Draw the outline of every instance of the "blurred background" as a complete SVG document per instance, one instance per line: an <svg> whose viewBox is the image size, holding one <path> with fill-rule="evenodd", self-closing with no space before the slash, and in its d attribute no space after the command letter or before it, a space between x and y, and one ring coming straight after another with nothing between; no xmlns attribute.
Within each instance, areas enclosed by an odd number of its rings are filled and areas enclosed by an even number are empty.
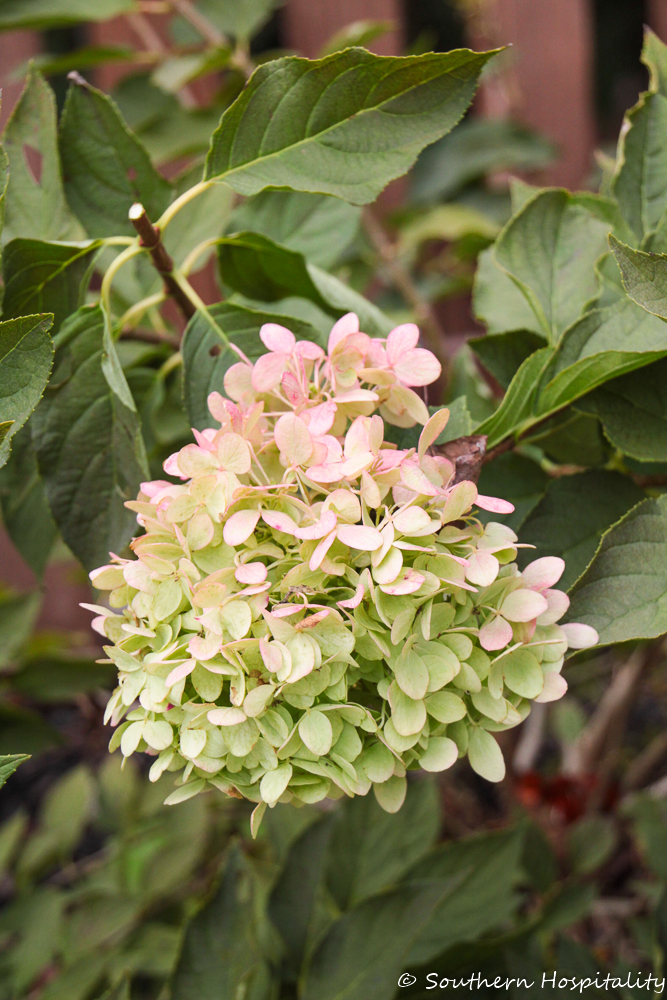
<svg viewBox="0 0 667 1000"><path fill-rule="evenodd" d="M667 43L667 0L283 0L197 0L0 0L1 126L6 123L19 98L31 59L47 77L61 109L73 70L112 96L160 169L172 179L198 170L219 117L243 86L245 73L230 61L227 37L236 36L233 59L260 61L293 52L312 58L357 43L385 55L509 46L492 64L465 123L423 154L409 177L390 186L380 199L381 228L361 224L361 213L350 209L350 233L335 240L331 259L319 261L398 318L414 315L450 367L446 400L466 393L473 418L481 421L494 407L494 386L480 377L464 341L484 331L473 315L470 295L477 258L511 215L509 179L597 190L609 165L624 114L648 83L640 58L644 24ZM48 552L19 553L0 526L0 753L32 754L0 794L0 900L10 904L0 922L0 997L88 998L101 970L97 946L107 948L113 981L133 971L158 984L172 966L181 923L208 887L229 836L248 816L233 803L202 804L202 797L169 813L168 834L160 805L166 789L149 787L135 763L121 772L117 758L109 759L102 715L114 672L94 660L101 654L79 602L91 599L85 574L60 541ZM531 893L547 892L560 875L566 899L551 927L575 927L567 940L584 940L608 961L620 953L630 963L653 947L640 919L667 880L665 791L623 811L616 807L635 791L658 783L667 757L667 693L659 673L647 674L646 660L603 653L569 668L570 696L512 735L514 775L497 790L460 767L439 784L445 836L459 838L478 830L504 828L524 810L537 819L512 879L528 879ZM185 433L175 376L153 408L147 440L157 442L152 460L180 446ZM4 525L30 518L33 482L23 473L20 492L4 469L0 497ZM126 359L134 392L160 352L148 343L145 356ZM208 302L219 299L212 265L195 275L196 288ZM518 506L517 524L536 504L545 486L541 478ZM8 961L2 948L19 927L21 944ZM26 144L30 167L39 180L42 158ZM600 873L600 897L593 906L592 872ZM103 912L95 909L100 884L107 886ZM240 28L239 12L247 6L254 13ZM114 878L124 886L108 903ZM69 945L61 943L66 909ZM7 961L12 989L3 994ZM539 825L553 841L551 853Z"/></svg>

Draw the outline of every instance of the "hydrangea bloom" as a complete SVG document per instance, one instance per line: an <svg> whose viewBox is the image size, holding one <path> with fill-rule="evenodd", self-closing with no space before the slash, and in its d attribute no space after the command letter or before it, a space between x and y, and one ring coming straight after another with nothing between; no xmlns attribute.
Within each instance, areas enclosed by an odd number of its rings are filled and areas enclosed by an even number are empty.
<svg viewBox="0 0 667 1000"><path fill-rule="evenodd" d="M316 802L327 796L374 793L383 808L394 811L404 800L407 769L442 771L468 752L473 769L494 781L504 774L502 755L491 733L515 726L527 716L532 702L559 699L568 687L561 674L565 650L594 644L598 637L588 625L557 625L569 604L567 596L554 588L565 566L560 558L540 558L520 573L516 565L517 535L501 523L480 524L474 507L505 514L514 508L503 500L481 496L472 482L453 484L454 466L429 450L448 422L446 408L430 416L415 388L437 379L441 369L433 354L417 347L418 328L405 323L381 342L362 333L352 313L333 325L327 351L272 323L259 333L268 352L253 365L240 361L225 373L226 397L212 392L208 405L220 428L205 430L164 464L176 481L146 482L132 508L144 532L132 542L133 559L118 558L90 574L95 587L109 592L109 608L93 605L94 627L111 642L104 648L119 670L119 683L106 712L116 728L110 745L127 756L138 750L153 754L152 780L167 770L180 773L178 787L167 801L179 801L210 787L260 803L258 813L280 801ZM424 424L417 449L401 450L384 441L384 420L402 426Z"/></svg>

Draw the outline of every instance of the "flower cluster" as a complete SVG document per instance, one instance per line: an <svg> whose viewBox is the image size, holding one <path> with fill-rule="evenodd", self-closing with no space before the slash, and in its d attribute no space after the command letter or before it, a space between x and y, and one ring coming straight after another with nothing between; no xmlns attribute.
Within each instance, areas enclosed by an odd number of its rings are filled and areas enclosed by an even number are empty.
<svg viewBox="0 0 667 1000"><path fill-rule="evenodd" d="M179 784L167 801L180 801L210 786L259 803L259 813L279 801L316 802L327 796L374 793L384 809L397 810L404 799L407 769L443 770L467 753L474 770L494 781L503 777L503 759L492 732L514 727L529 714L531 702L557 700L568 687L561 674L565 650L595 644L598 636L587 625L556 625L569 606L567 595L553 588L564 568L562 559L546 557L517 570L517 536L501 523L480 524L473 507L504 514L514 508L503 500L481 496L472 482L456 482L453 464L430 451L448 421L446 408L430 414L415 388L432 382L441 372L435 356L417 346L418 330L412 323L397 327L383 342L360 332L357 317L351 313L334 324L326 350L273 323L259 332L267 351L254 365L243 358L225 373L225 394L211 393L208 406L220 428L205 430L164 464L173 481L145 482L137 501L128 503L144 532L131 545L135 559L116 558L90 575L96 589L109 591L109 606L86 605L98 615L93 626L111 642L104 650L119 669L119 682L106 711L116 728L110 745L128 756L138 749L153 754L152 780L167 770L180 773ZM417 449L402 450L384 441L384 421L403 427L424 424Z"/></svg>

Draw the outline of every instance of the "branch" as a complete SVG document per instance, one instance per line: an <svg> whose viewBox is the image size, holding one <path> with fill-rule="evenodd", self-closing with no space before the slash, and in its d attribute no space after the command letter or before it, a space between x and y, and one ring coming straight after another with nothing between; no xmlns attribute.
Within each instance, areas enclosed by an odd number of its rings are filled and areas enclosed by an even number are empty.
<svg viewBox="0 0 667 1000"><path fill-rule="evenodd" d="M430 302L423 296L414 283L410 274L398 258L395 246L389 238L383 226L370 209L366 209L362 216L364 227L375 249L385 264L394 284L414 310L417 319L424 332L429 347L440 360L446 360L446 338L443 330Z"/></svg>
<svg viewBox="0 0 667 1000"><path fill-rule="evenodd" d="M171 0L172 8L195 28L204 39L217 48L232 48L230 41L205 15L188 0ZM250 77L255 67L248 55L237 44L230 59L230 64L241 71L245 77Z"/></svg>
<svg viewBox="0 0 667 1000"><path fill-rule="evenodd" d="M163 57L170 53L162 38L147 18L144 13L129 13L125 15L129 24L148 52ZM189 86L185 85L179 91L183 106L190 109L197 108L197 102Z"/></svg>
<svg viewBox="0 0 667 1000"><path fill-rule="evenodd" d="M127 327L122 330L119 336L120 340L135 340L147 343L161 346L166 344L178 350L180 345L177 339L167 334L162 334L157 331L138 328Z"/></svg>
<svg viewBox="0 0 667 1000"><path fill-rule="evenodd" d="M174 299L188 322L197 311L174 277L174 263L161 240L160 231L150 221L143 206L139 203L134 203L130 209L129 218L140 237L140 245L148 249L154 266L163 279L166 293Z"/></svg>

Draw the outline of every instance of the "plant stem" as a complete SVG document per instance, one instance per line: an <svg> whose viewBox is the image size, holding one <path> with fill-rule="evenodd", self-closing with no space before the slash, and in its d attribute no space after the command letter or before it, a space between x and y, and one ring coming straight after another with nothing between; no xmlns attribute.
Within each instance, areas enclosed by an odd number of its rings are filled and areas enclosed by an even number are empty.
<svg viewBox="0 0 667 1000"><path fill-rule="evenodd" d="M140 238L140 244L148 250L154 266L163 279L166 293L174 299L188 322L194 315L197 307L193 303L191 297L186 294L174 275L174 264L162 241L159 228L154 227L141 204L136 202L130 209L129 217Z"/></svg>
<svg viewBox="0 0 667 1000"><path fill-rule="evenodd" d="M156 331L130 327L122 330L119 336L120 340L136 340L161 346L165 344L178 350L179 346L178 341L167 334L162 334Z"/></svg>
<svg viewBox="0 0 667 1000"><path fill-rule="evenodd" d="M167 226L183 207L211 187L218 180L206 180L198 183L186 191L173 202L165 211L157 222L156 226L162 234Z"/></svg>
<svg viewBox="0 0 667 1000"><path fill-rule="evenodd" d="M410 274L398 257L395 246L388 236L382 224L370 209L366 209L362 215L364 227L375 249L386 266L394 284L414 310L417 320L425 335L425 339L429 347L441 361L446 360L446 341L444 332L430 302L422 295L414 283Z"/></svg>
<svg viewBox="0 0 667 1000"><path fill-rule="evenodd" d="M147 18L144 13L129 13L125 16L129 24L142 43L149 54L155 54L163 58L169 54L169 50L161 37ZM188 86L184 85L179 92L182 105L189 109L197 108L197 101L192 91Z"/></svg>

